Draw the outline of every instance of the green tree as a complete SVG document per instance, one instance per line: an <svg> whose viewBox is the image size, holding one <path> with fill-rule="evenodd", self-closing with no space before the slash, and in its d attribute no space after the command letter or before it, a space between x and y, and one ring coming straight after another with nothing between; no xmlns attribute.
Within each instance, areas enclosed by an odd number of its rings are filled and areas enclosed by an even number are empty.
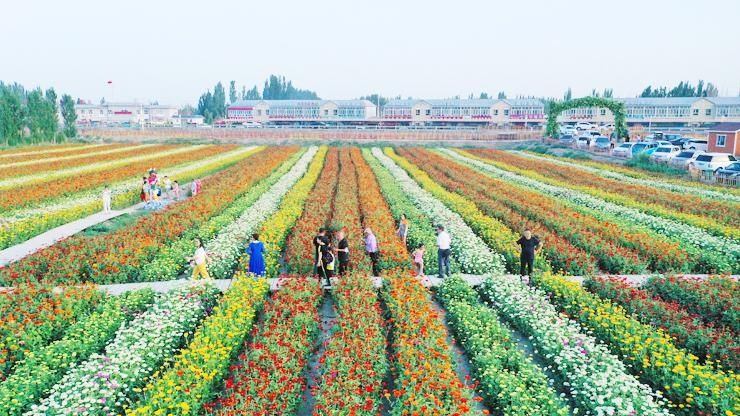
<svg viewBox="0 0 740 416"><path fill-rule="evenodd" d="M613 98L613 89L609 88L608 89L604 89L602 96L605 98Z"/></svg>
<svg viewBox="0 0 740 416"><path fill-rule="evenodd" d="M229 93L229 102L232 104L236 102L238 98L237 95L236 85L234 80L232 80L231 82L230 80Z"/></svg>
<svg viewBox="0 0 740 416"><path fill-rule="evenodd" d="M500 91L497 96L497 98L502 100L507 98L507 97L504 91Z"/></svg>
<svg viewBox="0 0 740 416"><path fill-rule="evenodd" d="M257 100L261 99L261 96L258 89L256 85L253 88L246 92L246 93L244 97L245 100Z"/></svg>
<svg viewBox="0 0 740 416"><path fill-rule="evenodd" d="M568 101L572 99L572 91L570 87L569 87L565 93L563 99L566 101Z"/></svg>
<svg viewBox="0 0 740 416"><path fill-rule="evenodd" d="M388 101L389 100L385 97L381 96L378 94L369 94L371 95L363 96L359 97L360 100L367 100L376 105L377 106L382 107L386 105Z"/></svg>
<svg viewBox="0 0 740 416"><path fill-rule="evenodd" d="M66 137L71 138L76 136L77 132L76 128L76 124L77 116L75 110L75 102L71 96L67 94L64 94L61 99L61 112L64 125L63 133Z"/></svg>
<svg viewBox="0 0 740 416"><path fill-rule="evenodd" d="M12 89L7 87L0 83L0 138L6 146L11 146L21 144L22 132L24 120L24 111L20 97Z"/></svg>
<svg viewBox="0 0 740 416"><path fill-rule="evenodd" d="M214 88L213 97L213 104L212 111L215 117L224 117L226 114L226 99L225 90L221 82L218 82Z"/></svg>
<svg viewBox="0 0 740 416"><path fill-rule="evenodd" d="M707 97L717 97L719 93L718 89L715 85L711 83L707 83L706 87L704 91L704 96Z"/></svg>

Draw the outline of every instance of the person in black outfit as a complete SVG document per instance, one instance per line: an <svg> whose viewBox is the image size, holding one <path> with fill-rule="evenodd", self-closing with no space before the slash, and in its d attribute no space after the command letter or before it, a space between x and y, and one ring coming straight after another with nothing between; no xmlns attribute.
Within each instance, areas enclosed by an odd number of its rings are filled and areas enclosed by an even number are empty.
<svg viewBox="0 0 740 416"><path fill-rule="evenodd" d="M336 235L338 242L337 246L338 258L339 265L338 266L338 276L344 276L348 269L349 259L349 252L348 243L346 239L344 230L339 230Z"/></svg>
<svg viewBox="0 0 740 416"><path fill-rule="evenodd" d="M314 259L314 270L317 275L321 278L321 274L320 268L322 265L322 260L323 256L326 252L329 241L325 227L321 227L318 232L318 233L313 239L313 243L314 251L313 255Z"/></svg>
<svg viewBox="0 0 740 416"><path fill-rule="evenodd" d="M531 275L533 270L533 265L535 257L535 253L541 248L541 243L537 237L532 236L531 230L526 229L522 236L517 242L521 247L520 262L520 274L522 277ZM527 269L527 273L525 273L525 268Z"/></svg>

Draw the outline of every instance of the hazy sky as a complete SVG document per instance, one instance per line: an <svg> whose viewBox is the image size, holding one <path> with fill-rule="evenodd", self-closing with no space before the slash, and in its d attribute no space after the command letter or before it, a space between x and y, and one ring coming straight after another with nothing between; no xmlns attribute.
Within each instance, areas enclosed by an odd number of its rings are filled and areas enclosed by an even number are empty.
<svg viewBox="0 0 740 416"><path fill-rule="evenodd" d="M714 82L722 95L738 95L740 83L740 0L537 0L523 1L309 0L235 1L215 0L120 0L4 0L0 6L0 80L49 87L86 99L158 101L173 104L196 103L199 94L219 81L260 86L270 73L283 74L298 87L316 90L322 98L351 98L375 92L421 98L441 98L485 91L491 94L560 96L570 86L575 96L589 94L592 88L613 87L616 96L635 96L648 84L673 85L682 80Z"/></svg>

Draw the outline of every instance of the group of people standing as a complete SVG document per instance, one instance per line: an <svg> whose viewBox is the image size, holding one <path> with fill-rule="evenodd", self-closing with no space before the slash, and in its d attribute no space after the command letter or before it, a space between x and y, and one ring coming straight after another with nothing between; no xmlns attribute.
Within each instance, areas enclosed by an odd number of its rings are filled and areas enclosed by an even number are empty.
<svg viewBox="0 0 740 416"><path fill-rule="evenodd" d="M326 288L331 286L331 279L334 275L336 270L338 275L342 276L349 270L349 259L350 253L349 244L346 238L345 230L341 229L332 234L325 227L321 227L312 241L313 250L314 250L313 256L315 264L315 272L321 282L322 277ZM377 243L375 243L375 257L377 260ZM369 231L368 227L365 234ZM374 271L376 270L374 265Z"/></svg>
<svg viewBox="0 0 740 416"><path fill-rule="evenodd" d="M171 180L166 174L161 180L155 168L151 168L148 172L147 176L142 177L142 182L140 196L141 201L146 203L147 206L158 207L162 205L160 201L163 197L175 201L180 200L182 192L182 188L177 180ZM191 194L194 196L201 192L201 179L194 179L191 184Z"/></svg>

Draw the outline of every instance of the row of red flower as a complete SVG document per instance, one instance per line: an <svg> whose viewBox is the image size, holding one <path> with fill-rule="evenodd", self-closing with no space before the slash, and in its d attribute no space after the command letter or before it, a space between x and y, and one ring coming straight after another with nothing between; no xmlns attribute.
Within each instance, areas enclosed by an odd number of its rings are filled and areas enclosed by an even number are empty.
<svg viewBox="0 0 740 416"><path fill-rule="evenodd" d="M75 167L96 163L117 160L140 155L143 149L138 146L118 144L116 145L103 145L93 149L97 152L83 153L78 157L70 158L62 157L59 159L52 157L47 160L40 160L36 163L30 163L19 166L8 166L4 167L0 166L0 178L12 177ZM98 152L106 152L102 154L98 154Z"/></svg>
<svg viewBox="0 0 740 416"><path fill-rule="evenodd" d="M11 284L15 282L41 280L58 284L92 281L97 283L112 282L126 282L135 280L141 264L155 255L162 246L176 240L185 232L220 212L239 195L249 190L256 182L265 177L295 152L296 148L281 147L268 149L248 157L234 166L204 180L202 192L193 198L172 204L163 210L140 219L132 225L106 234L91 238L78 236L67 239L27 257L5 269L0 270L0 282Z"/></svg>

